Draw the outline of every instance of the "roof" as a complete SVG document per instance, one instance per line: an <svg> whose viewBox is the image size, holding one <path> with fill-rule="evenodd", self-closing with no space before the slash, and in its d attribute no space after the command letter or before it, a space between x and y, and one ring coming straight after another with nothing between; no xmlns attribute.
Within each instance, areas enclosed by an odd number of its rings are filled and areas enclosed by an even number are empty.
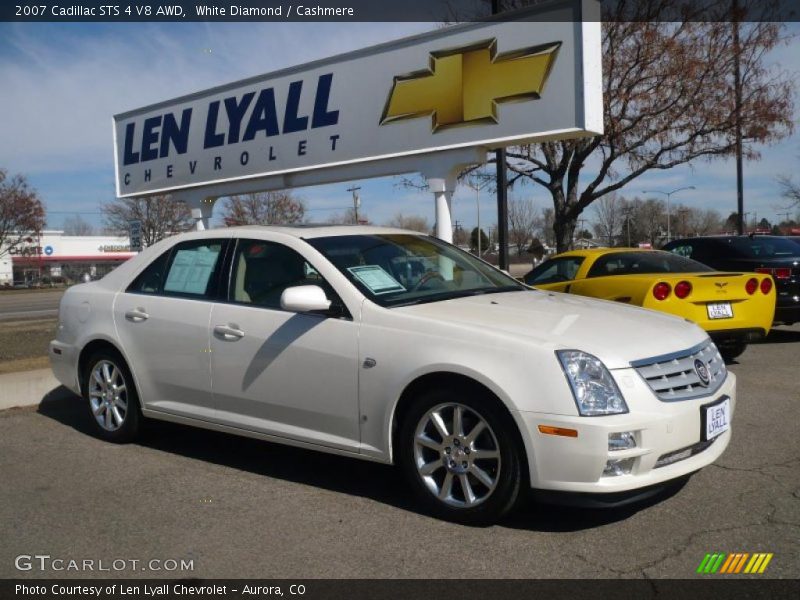
<svg viewBox="0 0 800 600"><path fill-rule="evenodd" d="M306 224L295 226L274 226L268 225L240 226L225 228L240 234L271 232L283 234L304 239L323 237L354 235L399 234L422 235L418 232L396 228L362 225L336 225L314 224Z"/></svg>
<svg viewBox="0 0 800 600"><path fill-rule="evenodd" d="M611 248L607 247L603 247L599 248L592 248L573 250L558 254L557 256L577 256L590 257L613 253L630 252L647 252L660 251L652 248L626 247L615 247Z"/></svg>

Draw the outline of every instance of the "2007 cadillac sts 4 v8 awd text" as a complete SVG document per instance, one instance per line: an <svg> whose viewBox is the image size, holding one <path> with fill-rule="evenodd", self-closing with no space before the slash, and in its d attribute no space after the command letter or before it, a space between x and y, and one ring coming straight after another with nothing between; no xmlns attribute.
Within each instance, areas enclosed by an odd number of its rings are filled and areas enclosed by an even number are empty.
<svg viewBox="0 0 800 600"><path fill-rule="evenodd" d="M371 227L248 227L204 231L173 237L155 244L99 281L71 287L62 298L57 336L49 349L53 370L62 383L85 398L100 437L116 442L132 441L146 416L399 465L420 502L437 516L469 523L492 523L512 507L524 488L616 499L618 492L640 492L679 479L716 460L729 444L736 382L704 330L682 319L629 306L532 289L461 250L431 237L406 231Z"/></svg>

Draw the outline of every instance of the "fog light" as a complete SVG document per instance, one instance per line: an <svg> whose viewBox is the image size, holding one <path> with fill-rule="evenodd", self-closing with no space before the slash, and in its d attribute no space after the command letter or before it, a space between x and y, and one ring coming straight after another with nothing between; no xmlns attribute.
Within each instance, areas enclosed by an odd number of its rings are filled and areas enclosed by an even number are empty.
<svg viewBox="0 0 800 600"><path fill-rule="evenodd" d="M613 477L630 474L636 458L628 458L624 459L609 459L603 472L603 476L608 477Z"/></svg>
<svg viewBox="0 0 800 600"><path fill-rule="evenodd" d="M619 432L617 433L610 433L608 437L608 450L611 451L628 450L636 447L636 441L633 432Z"/></svg>

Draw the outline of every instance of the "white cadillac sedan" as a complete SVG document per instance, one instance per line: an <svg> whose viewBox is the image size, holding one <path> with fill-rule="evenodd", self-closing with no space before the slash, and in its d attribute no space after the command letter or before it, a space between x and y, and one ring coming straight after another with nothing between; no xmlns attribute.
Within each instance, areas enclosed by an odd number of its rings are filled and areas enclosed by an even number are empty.
<svg viewBox="0 0 800 600"><path fill-rule="evenodd" d="M473 524L493 522L509 510L525 488L607 503L650 493L715 461L729 444L736 382L705 332L687 321L634 307L568 295L533 290L469 254L431 237L394 228L346 227L243 227L190 233L165 239L98 281L71 287L61 301L57 336L49 348L53 371L64 385L84 397L99 435L111 442L130 442L147 418L167 420L380 462L399 464L422 506L440 517Z"/></svg>

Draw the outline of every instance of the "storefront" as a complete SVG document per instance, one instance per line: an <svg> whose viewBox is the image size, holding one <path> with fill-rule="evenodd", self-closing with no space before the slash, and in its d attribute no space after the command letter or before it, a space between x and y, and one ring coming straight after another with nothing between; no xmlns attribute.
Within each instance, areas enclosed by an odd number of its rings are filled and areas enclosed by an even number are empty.
<svg viewBox="0 0 800 600"><path fill-rule="evenodd" d="M20 245L12 249L0 258L0 285L32 285L56 283L72 283L83 280L87 274L92 279L99 279L136 253L130 251L128 237L108 236L72 236L64 235L63 231L44 231L39 236L31 235Z"/></svg>

